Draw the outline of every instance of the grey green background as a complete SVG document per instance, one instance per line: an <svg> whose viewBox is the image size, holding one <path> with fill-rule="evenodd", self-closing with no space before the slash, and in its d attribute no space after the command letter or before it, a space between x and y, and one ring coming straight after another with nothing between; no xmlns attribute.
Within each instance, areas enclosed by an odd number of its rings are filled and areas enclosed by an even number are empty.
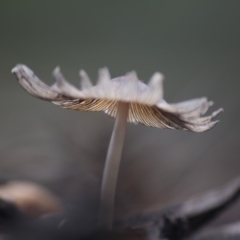
<svg viewBox="0 0 240 240"><path fill-rule="evenodd" d="M95 83L99 67L107 66L113 77L120 76L131 70L136 70L140 79L147 81L156 70L165 74L164 89L165 99L170 102L176 102L202 96L207 96L216 103L211 111L223 106L225 112L219 116L220 122L213 130L203 134L148 128L144 126L129 124L119 176L116 204L117 208L116 214L128 214L160 208L166 204L177 202L190 196L221 185L240 175L240 127L239 123L240 111L240 0L152 0L146 1L141 0L49 1L13 1L1 0L0 7L0 177L30 180L44 184L53 190L66 202L78 204L88 202L97 208L100 188L100 183L106 150L113 125L113 120L102 113L75 112L61 109L50 103L35 99L22 90L10 71L18 63L24 63L34 70L39 77L50 85L53 81L51 75L53 69L58 65L68 80L78 86L78 69L85 69Z"/></svg>

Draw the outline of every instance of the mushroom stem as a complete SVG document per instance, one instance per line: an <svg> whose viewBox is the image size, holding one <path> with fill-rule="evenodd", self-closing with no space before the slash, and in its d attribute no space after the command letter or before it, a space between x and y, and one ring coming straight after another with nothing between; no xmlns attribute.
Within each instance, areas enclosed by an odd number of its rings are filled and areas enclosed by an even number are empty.
<svg viewBox="0 0 240 240"><path fill-rule="evenodd" d="M129 103L122 102L118 102L116 119L109 146L105 164L104 168L102 184L101 193L100 205L100 209L98 223L99 227L103 227L107 229L111 229L112 228L114 212L115 193L116 189L119 168L121 157L124 140L126 130L127 120L129 109Z"/></svg>

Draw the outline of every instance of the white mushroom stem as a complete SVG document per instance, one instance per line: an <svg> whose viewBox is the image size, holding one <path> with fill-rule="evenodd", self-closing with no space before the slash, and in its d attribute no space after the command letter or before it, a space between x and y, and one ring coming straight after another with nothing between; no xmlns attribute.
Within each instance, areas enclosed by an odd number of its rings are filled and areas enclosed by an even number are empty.
<svg viewBox="0 0 240 240"><path fill-rule="evenodd" d="M98 223L99 227L103 227L106 229L111 229L112 227L114 214L114 210L115 194L117 182L119 168L124 140L126 130L127 120L129 109L129 103L122 102L118 102L117 113L116 119L109 146L105 164L104 168L102 184L101 193L100 205L100 209Z"/></svg>

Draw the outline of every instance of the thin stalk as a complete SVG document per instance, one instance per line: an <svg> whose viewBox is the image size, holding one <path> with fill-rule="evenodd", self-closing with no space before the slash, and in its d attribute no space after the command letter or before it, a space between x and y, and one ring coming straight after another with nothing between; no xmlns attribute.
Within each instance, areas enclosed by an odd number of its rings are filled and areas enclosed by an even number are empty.
<svg viewBox="0 0 240 240"><path fill-rule="evenodd" d="M129 103L118 102L116 119L109 146L105 164L104 168L102 184L101 193L100 205L99 220L98 218L99 227L103 227L106 229L111 229L113 224L114 208L115 196L118 174L119 168L122 152L126 129L128 113L129 111Z"/></svg>

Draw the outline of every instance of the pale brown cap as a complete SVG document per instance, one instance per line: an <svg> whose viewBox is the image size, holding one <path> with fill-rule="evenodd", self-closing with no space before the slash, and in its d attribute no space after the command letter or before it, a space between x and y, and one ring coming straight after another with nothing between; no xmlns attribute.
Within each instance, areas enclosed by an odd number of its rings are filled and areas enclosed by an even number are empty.
<svg viewBox="0 0 240 240"><path fill-rule="evenodd" d="M204 97L174 104L167 103L163 98L163 75L160 73L155 73L147 85L139 80L135 72L129 73L123 76L112 79L106 67L99 70L99 78L96 85L94 86L86 73L82 70L80 71L81 83L81 90L75 87L65 80L58 67L54 70L53 75L55 82L51 87L42 82L27 66L19 64L12 71L16 76L22 87L28 92L34 96L46 100L51 101L55 104L68 109L88 111L103 111L112 117L116 116L118 101L130 103L128 121L134 123L141 123L147 126L172 129L181 129L196 132L203 132L212 128L218 121L211 120L224 110L220 109L212 113L210 116L202 117L213 103Z"/></svg>
<svg viewBox="0 0 240 240"><path fill-rule="evenodd" d="M5 184L0 185L0 198L9 201L13 203L23 212L28 216L32 217L36 217L40 216L44 214L53 213L62 213L63 209L62 205L57 197L47 189L41 185L30 182L24 181L10 181Z"/></svg>

